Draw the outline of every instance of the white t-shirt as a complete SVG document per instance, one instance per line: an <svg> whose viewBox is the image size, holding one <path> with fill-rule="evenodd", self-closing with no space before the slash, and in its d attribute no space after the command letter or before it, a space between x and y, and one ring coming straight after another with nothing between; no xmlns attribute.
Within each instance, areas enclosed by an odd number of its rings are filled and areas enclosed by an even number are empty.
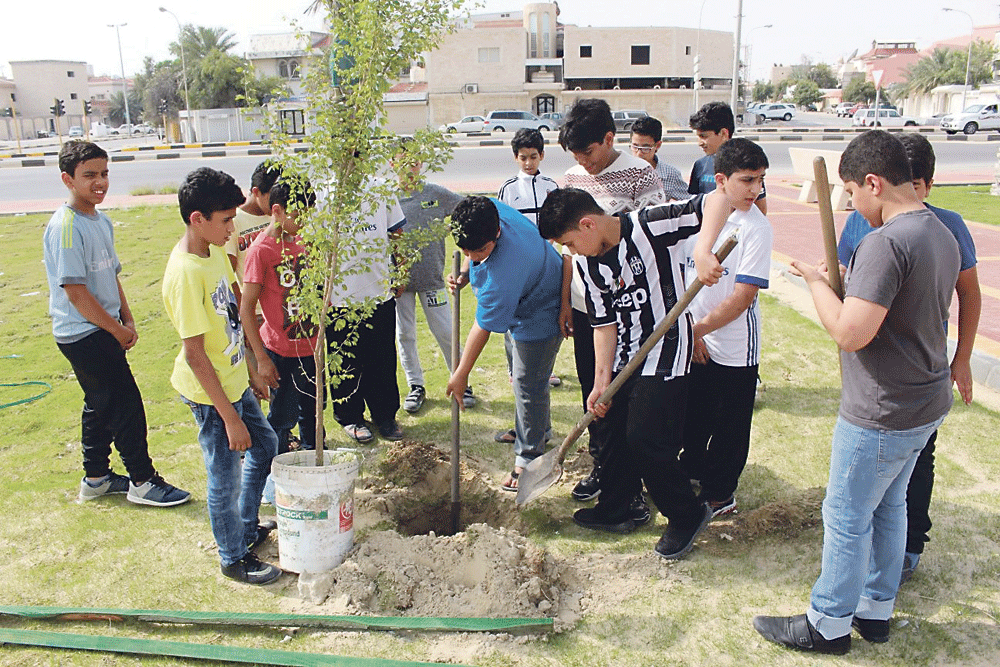
<svg viewBox="0 0 1000 667"><path fill-rule="evenodd" d="M367 214L359 224L355 225L354 244L358 249L355 255L344 262L342 270L352 272L344 277L342 285L336 286L331 297L331 306L341 306L353 301L360 301L370 298L378 298L384 300L390 297L388 289L390 259L387 241L390 233L400 230L405 223L405 218L399 203L395 197L390 197ZM365 267L363 271L357 272L356 267Z"/></svg>
<svg viewBox="0 0 1000 667"><path fill-rule="evenodd" d="M718 250L729 237L737 233L738 244L722 264L725 273L716 285L702 288L689 307L696 324L732 294L737 283L747 283L765 290L769 285L770 262L773 240L773 233L769 222L756 206L751 206L748 212L734 211L727 220L713 248L713 252ZM749 308L728 324L706 335L704 339L712 360L723 366L742 367L759 365L761 342L759 299L755 298ZM686 240L686 282L689 287L697 277L693 256L693 251L698 235Z"/></svg>

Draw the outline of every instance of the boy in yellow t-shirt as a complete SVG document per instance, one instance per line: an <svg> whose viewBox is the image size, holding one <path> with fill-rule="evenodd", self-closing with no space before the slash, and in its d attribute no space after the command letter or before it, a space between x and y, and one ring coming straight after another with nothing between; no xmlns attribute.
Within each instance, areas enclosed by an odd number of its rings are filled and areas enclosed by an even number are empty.
<svg viewBox="0 0 1000 667"><path fill-rule="evenodd" d="M255 363L247 364L241 323L234 291L235 274L222 248L233 232L236 207L243 202L243 193L230 175L208 168L200 168L188 174L177 193L185 232L170 254L165 271L162 292L166 312L182 340L182 348L175 361L171 383L191 409L199 428L199 439L207 471L207 502L212 530L219 549L223 575L248 584L267 584L281 576L278 567L260 561L253 552L273 526L259 526L258 513L263 488L277 447L277 436L264 417L255 395L266 398L269 387L258 376Z"/></svg>

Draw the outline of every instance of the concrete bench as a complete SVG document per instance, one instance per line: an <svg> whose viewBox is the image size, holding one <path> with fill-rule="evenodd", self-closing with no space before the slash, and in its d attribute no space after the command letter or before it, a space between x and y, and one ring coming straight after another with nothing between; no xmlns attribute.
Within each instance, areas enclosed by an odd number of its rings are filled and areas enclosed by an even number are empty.
<svg viewBox="0 0 1000 667"><path fill-rule="evenodd" d="M831 206L834 211L846 210L850 197L837 173L842 151L825 149L816 149L793 147L789 147L788 151L792 162L793 170L796 176L803 179L798 201L811 203L817 201L813 161L815 157L822 156L826 162L829 182L831 190Z"/></svg>

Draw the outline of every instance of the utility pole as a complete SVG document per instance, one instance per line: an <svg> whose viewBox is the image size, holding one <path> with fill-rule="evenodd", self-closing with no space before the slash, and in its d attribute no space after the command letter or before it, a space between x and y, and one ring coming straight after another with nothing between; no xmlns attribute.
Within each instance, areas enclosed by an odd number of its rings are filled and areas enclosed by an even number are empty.
<svg viewBox="0 0 1000 667"><path fill-rule="evenodd" d="M130 137L132 132L132 125L127 96L127 82L123 60L120 36L120 27L124 27L128 23L122 23L118 24L108 24L108 27L113 27L116 31L118 46L122 79L123 87L123 98L125 109L125 114L126 124Z"/></svg>

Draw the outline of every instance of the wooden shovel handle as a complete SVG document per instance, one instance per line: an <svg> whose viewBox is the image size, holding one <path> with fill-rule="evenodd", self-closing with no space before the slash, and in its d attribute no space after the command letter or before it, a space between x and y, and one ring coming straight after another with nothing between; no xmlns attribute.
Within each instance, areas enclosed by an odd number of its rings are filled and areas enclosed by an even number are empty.
<svg viewBox="0 0 1000 667"><path fill-rule="evenodd" d="M825 160L822 156L818 156L813 159L814 178L821 221L825 253L830 285L840 299L844 300L844 290L840 274L836 234L831 198L831 192Z"/></svg>

